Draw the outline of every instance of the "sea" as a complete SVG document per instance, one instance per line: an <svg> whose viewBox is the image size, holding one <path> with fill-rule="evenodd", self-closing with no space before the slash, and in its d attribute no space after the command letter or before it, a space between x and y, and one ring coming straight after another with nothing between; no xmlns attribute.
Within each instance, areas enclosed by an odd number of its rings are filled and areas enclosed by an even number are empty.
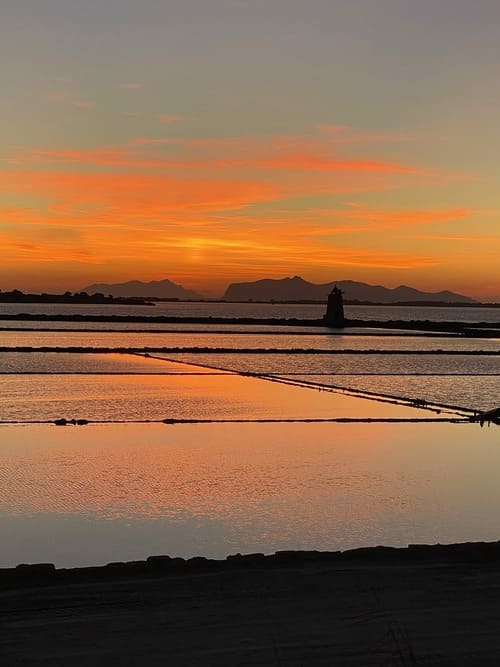
<svg viewBox="0 0 500 667"><path fill-rule="evenodd" d="M500 338L491 337L490 325L500 324L499 308L345 306L347 319L377 321L377 327L348 327L336 330L315 325L325 308L316 304L288 304L164 302L149 306L33 304L0 304L0 568L24 562L53 562L59 567L103 564L110 561L140 559L153 555L224 557L233 553L270 553L285 549L343 549L368 546L498 539L500 427L474 421L479 413L500 407ZM472 337L419 330L416 321L475 323L479 335ZM200 323L141 321L162 316L204 320ZM116 321L115 316L142 316L140 321ZM278 322L242 324L241 318ZM402 323L398 329L383 326L392 319ZM91 321L83 316L106 316L108 321ZM287 319L305 320L299 326L283 323Z"/></svg>
<svg viewBox="0 0 500 667"><path fill-rule="evenodd" d="M226 302L174 302L155 302L152 306L134 305L81 304L32 304L0 303L0 315L24 313L39 314L58 314L107 315L111 314L121 315L186 317L198 317L255 318L318 319L322 317L325 311L325 306L321 304L280 303ZM487 307L392 306L345 305L345 316L350 319L372 320L437 321L500 323L500 308Z"/></svg>

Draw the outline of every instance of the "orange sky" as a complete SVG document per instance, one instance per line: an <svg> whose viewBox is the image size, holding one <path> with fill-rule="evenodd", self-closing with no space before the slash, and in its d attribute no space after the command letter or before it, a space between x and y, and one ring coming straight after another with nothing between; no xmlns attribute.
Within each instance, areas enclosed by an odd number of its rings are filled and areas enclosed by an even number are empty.
<svg viewBox="0 0 500 667"><path fill-rule="evenodd" d="M498 89L478 84L465 60L475 56L484 76L493 71L490 47L494 42L486 13L474 30L464 22L469 8L460 5L461 22L451 26L470 41L457 44L430 40L427 51L407 33L414 24L449 26L449 16L417 10L407 25L403 16L387 14L388 27L378 25L373 35L363 20L376 14L351 15L352 5L317 2L318 17L304 14L304 8L293 0L287 22L283 23L282 0L228 9L224 0L214 0L213 8L225 6L224 19L207 13L207 33L189 22L195 18L193 3L172 3L170 16L190 25L186 38L191 46L177 72L180 44L159 39L154 21L159 7L147 0L140 15L128 7L119 29L110 18L116 0L103 0L104 26L93 11L76 26L77 4L51 0L52 20L39 16L45 34L22 23L22 8L9 10L17 40L5 32L8 51L19 60L19 77L6 70L7 118L0 136L0 235L3 250L0 289L75 291L92 282L169 279L209 296L220 296L229 282L296 275L314 282L351 279L393 287L403 283L425 290L451 289L484 300L500 300L497 168L493 115L484 111L499 99ZM334 70L343 26L373 39L374 52L361 59L358 41L345 42L342 76ZM268 28L269 20L284 54L265 42L266 62L252 48L252 39ZM128 46L121 31L136 37L136 61L124 67L116 56ZM426 75L413 81L414 103L402 94L408 91L405 74L419 59ZM302 61L288 35L303 27L306 17L311 35L302 35ZM456 105L456 96L469 78L474 94ZM69 61L56 60L46 37L53 38ZM280 94L267 84L265 65L280 90ZM438 64L444 70L441 80L433 73ZM28 60L37 45L37 60ZM200 76L212 64L211 76ZM105 33L109 43L98 41Z"/></svg>

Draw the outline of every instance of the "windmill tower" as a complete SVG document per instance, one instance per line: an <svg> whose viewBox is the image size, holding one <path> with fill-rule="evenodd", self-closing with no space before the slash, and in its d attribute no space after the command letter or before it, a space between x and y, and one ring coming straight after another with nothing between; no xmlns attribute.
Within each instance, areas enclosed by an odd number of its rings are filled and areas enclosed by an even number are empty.
<svg viewBox="0 0 500 667"><path fill-rule="evenodd" d="M336 328L343 328L345 325L345 321L343 303L342 290L335 285L328 297L327 308L326 313L323 317L324 322L328 326Z"/></svg>

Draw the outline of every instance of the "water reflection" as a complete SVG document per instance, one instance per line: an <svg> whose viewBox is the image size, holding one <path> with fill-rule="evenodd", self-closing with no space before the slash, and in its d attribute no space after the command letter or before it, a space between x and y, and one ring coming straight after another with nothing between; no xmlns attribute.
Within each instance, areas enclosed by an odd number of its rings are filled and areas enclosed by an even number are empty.
<svg viewBox="0 0 500 667"><path fill-rule="evenodd" d="M410 542L447 542L498 538L500 452L495 429L480 429L475 425L423 424L266 424L152 425L97 425L63 430L53 426L0 426L0 527L4 537L0 567L23 561L49 560L61 565L98 563L114 559L138 558L154 553L190 556L197 554L222 557L231 552L270 551L289 548L331 549L378 544L404 545Z"/></svg>
<svg viewBox="0 0 500 667"><path fill-rule="evenodd" d="M192 373L203 374L220 372L199 366L195 367L179 362L162 360L149 356L122 353L87 353L83 354L59 352L2 352L0 356L0 373L97 373L148 373L181 374Z"/></svg>
<svg viewBox="0 0 500 667"><path fill-rule="evenodd" d="M313 304L297 304L201 302L157 302L154 307L96 304L64 304L0 303L0 314L17 314L21 313L46 314L126 315L137 315L143 317L165 316L176 317L266 318L321 319L325 310L325 303ZM384 321L392 320L413 321L492 322L500 323L500 308L469 307L409 306L365 306L345 305L346 318L354 319Z"/></svg>
<svg viewBox="0 0 500 667"><path fill-rule="evenodd" d="M17 375L3 375L0 387L0 421L47 421L63 417L67 419L110 420L217 419L251 419L360 418L427 418L433 414L428 411L342 395L338 393L324 392L253 378L222 374L190 375Z"/></svg>
<svg viewBox="0 0 500 667"><path fill-rule="evenodd" d="M500 375L487 375L477 376L473 375L435 376L424 375L418 376L413 375L389 376L380 375L370 376L356 375L358 376L341 375L335 376L315 375L293 376L293 380L302 379L311 382L316 382L326 386L344 387L350 389L413 399L425 397L428 402L432 402L442 405L452 405L468 409L483 411L498 408L498 398L500 394Z"/></svg>
<svg viewBox="0 0 500 667"><path fill-rule="evenodd" d="M480 339L452 337L382 336L336 335L297 335L285 333L279 334L239 334L235 335L206 333L159 333L152 331L137 333L125 332L27 331L1 331L1 344L10 347L94 347L107 348L111 347L130 348L187 347L245 349L269 349L273 348L288 349L353 350L470 350L499 351L499 341L494 339Z"/></svg>
<svg viewBox="0 0 500 667"><path fill-rule="evenodd" d="M301 374L390 375L440 374L461 375L474 374L500 375L500 355L443 355L439 354L419 355L393 354L310 354L295 354L291 357L285 354L261 353L212 353L155 353L155 357L182 361L194 364L203 364L210 367L256 373L288 375L292 367L294 373Z"/></svg>
<svg viewBox="0 0 500 667"><path fill-rule="evenodd" d="M292 356L272 354L169 354L168 358L198 364L205 364L209 367L256 373L270 373L296 380L301 379L327 386L334 386L412 399L424 398L428 401L446 405L458 405L463 407L482 410L495 408L500 394L500 357L495 356L437 355L416 356L401 355L297 354Z"/></svg>

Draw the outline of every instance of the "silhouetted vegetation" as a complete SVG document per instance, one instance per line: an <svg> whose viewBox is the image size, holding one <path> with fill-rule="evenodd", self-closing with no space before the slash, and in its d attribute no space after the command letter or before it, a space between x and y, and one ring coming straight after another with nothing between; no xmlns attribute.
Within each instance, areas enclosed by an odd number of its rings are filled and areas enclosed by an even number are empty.
<svg viewBox="0 0 500 667"><path fill-rule="evenodd" d="M86 292L80 292L72 293L67 291L62 294L55 294L43 293L39 294L31 293L24 293L19 290L15 289L11 291L5 292L0 291L0 302L9 303L45 303L78 304L94 304L127 305L155 305L141 298L130 298L107 296L102 293L97 293L89 294Z"/></svg>

